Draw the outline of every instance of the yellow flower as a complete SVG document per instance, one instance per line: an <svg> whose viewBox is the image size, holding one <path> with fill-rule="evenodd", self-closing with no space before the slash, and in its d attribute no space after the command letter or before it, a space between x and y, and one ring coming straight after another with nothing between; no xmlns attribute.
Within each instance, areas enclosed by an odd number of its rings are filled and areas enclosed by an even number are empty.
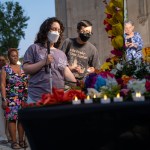
<svg viewBox="0 0 150 150"><path fill-rule="evenodd" d="M119 35L123 35L123 27L121 23L117 23L117 24L112 25L112 34L115 36Z"/></svg>
<svg viewBox="0 0 150 150"><path fill-rule="evenodd" d="M104 19L110 24L113 25L113 24L117 24L118 23L118 19L117 21L116 17L112 17L112 18L109 19L109 18Z"/></svg>
<svg viewBox="0 0 150 150"><path fill-rule="evenodd" d="M101 67L100 69L103 71L108 70L110 70L110 66L111 66L113 65L109 62L105 62Z"/></svg>
<svg viewBox="0 0 150 150"><path fill-rule="evenodd" d="M106 6L105 13L108 14L113 14L115 11L115 7L112 1L111 3L110 1L109 5Z"/></svg>
<svg viewBox="0 0 150 150"><path fill-rule="evenodd" d="M122 78L124 84L126 85L130 79L131 79L133 78L126 75L124 75L120 78Z"/></svg>
<svg viewBox="0 0 150 150"><path fill-rule="evenodd" d="M123 38L123 36L119 35L115 37L112 39L112 45L115 49L119 49L123 47L123 41L124 43Z"/></svg>
<svg viewBox="0 0 150 150"><path fill-rule="evenodd" d="M124 23L124 19L123 12L121 9L119 12L118 10L116 14L115 12L115 15L113 17L117 19L119 22Z"/></svg>
<svg viewBox="0 0 150 150"><path fill-rule="evenodd" d="M111 0L111 4L112 2L114 6L119 8L122 9L123 9L124 5L124 0Z"/></svg>
<svg viewBox="0 0 150 150"><path fill-rule="evenodd" d="M111 62L114 67L116 61L117 63L119 59L117 56L113 56L112 58L111 56L110 62Z"/></svg>

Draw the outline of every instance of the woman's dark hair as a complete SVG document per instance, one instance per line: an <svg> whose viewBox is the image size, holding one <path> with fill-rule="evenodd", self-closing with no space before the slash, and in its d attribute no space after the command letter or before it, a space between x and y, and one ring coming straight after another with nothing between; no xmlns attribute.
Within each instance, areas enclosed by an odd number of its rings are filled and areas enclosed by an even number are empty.
<svg viewBox="0 0 150 150"><path fill-rule="evenodd" d="M80 30L81 30L82 26L87 27L92 26L92 23L90 21L86 20L84 20L80 21L77 25L77 29Z"/></svg>
<svg viewBox="0 0 150 150"><path fill-rule="evenodd" d="M5 64L6 66L6 60L5 56L1 55L0 56L0 70L2 66L3 67Z"/></svg>
<svg viewBox="0 0 150 150"><path fill-rule="evenodd" d="M14 51L18 54L19 54L17 49L15 48L9 48L8 51L8 55L7 53L9 60L10 58L10 56L13 51Z"/></svg>
<svg viewBox="0 0 150 150"><path fill-rule="evenodd" d="M47 35L51 28L51 26L53 23L54 22L58 22L60 26L60 36L57 42L55 44L54 42L54 47L58 48L61 42L63 34L62 34L64 31L64 27L62 22L55 17L51 17L53 18L49 18L44 21L41 25L38 33L37 34L36 38L34 43L41 43L44 47L44 45L47 41L48 37L47 39Z"/></svg>

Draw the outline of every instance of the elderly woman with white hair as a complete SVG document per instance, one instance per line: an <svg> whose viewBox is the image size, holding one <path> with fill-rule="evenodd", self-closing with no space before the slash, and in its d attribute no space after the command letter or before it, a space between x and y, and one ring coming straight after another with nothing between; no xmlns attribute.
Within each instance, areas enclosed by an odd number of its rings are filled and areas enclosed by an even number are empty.
<svg viewBox="0 0 150 150"><path fill-rule="evenodd" d="M126 53L126 58L129 62L129 60L138 59L142 58L142 54L143 42L142 38L140 34L141 33L135 32L134 31L134 23L131 21L126 21L124 24L124 37L125 41Z"/></svg>

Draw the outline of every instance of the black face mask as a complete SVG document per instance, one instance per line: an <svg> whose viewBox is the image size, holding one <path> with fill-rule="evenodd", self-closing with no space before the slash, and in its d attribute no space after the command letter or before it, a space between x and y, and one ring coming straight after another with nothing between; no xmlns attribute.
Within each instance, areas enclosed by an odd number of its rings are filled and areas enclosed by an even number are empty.
<svg viewBox="0 0 150 150"><path fill-rule="evenodd" d="M79 35L80 39L84 42L87 42L88 40L91 36L91 34L87 33L80 33Z"/></svg>

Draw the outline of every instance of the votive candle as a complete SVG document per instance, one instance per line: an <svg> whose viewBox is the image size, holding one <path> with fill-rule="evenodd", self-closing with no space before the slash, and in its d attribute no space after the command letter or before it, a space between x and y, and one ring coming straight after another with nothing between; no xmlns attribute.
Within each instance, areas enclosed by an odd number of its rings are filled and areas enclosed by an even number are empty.
<svg viewBox="0 0 150 150"><path fill-rule="evenodd" d="M122 102L123 101L123 97L120 96L120 94L119 92L115 98L114 96L114 102Z"/></svg>
<svg viewBox="0 0 150 150"><path fill-rule="evenodd" d="M91 100L89 94L85 100L84 98L84 103L86 104L93 103L93 102L92 98Z"/></svg>
<svg viewBox="0 0 150 150"><path fill-rule="evenodd" d="M145 97L141 95L141 93L140 92L136 92L134 96L133 94L133 100L136 101L144 101L145 99Z"/></svg>
<svg viewBox="0 0 150 150"><path fill-rule="evenodd" d="M105 104L110 103L110 98L107 97L107 95L103 95L105 96L101 99L101 103Z"/></svg>
<svg viewBox="0 0 150 150"><path fill-rule="evenodd" d="M79 100L75 95L75 99L73 101L72 99L72 104L81 104L81 100Z"/></svg>

